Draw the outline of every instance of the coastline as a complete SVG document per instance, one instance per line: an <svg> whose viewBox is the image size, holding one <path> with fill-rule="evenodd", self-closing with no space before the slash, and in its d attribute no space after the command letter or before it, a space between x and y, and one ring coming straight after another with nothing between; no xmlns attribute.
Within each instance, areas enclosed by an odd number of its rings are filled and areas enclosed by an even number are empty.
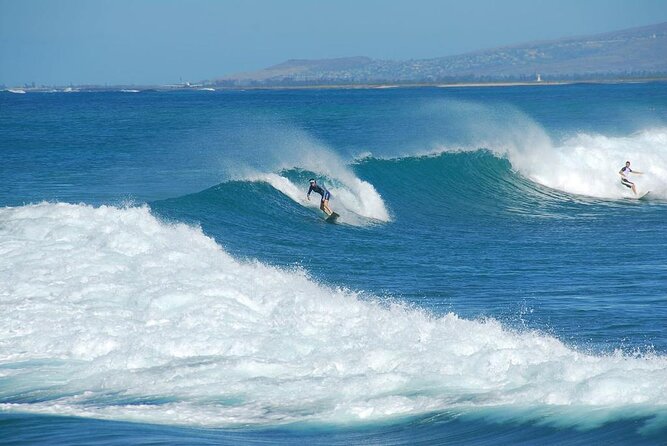
<svg viewBox="0 0 667 446"><path fill-rule="evenodd" d="M639 84L659 82L667 82L667 77L657 77L655 78L604 79L580 80L529 81L471 82L449 83L438 82L428 83L396 83L340 84L286 85L282 86L278 85L233 87L216 87L216 90L297 90L320 89L324 90L329 89L384 89L407 88L462 88L495 87L536 86L555 86L581 84Z"/></svg>
<svg viewBox="0 0 667 446"><path fill-rule="evenodd" d="M421 88L477 88L500 87L557 86L580 84L595 85L630 84L641 84L661 82L667 82L667 77L648 78L608 79L535 81L464 82L450 83L437 82L427 83L394 83L334 84L282 85L223 86L213 84L151 85L140 86L134 85L122 85L108 86L86 85L62 87L58 86L40 87L11 87L3 88L0 92L17 93L65 93L88 92L114 92L135 93L151 91L207 91L282 90L339 90L372 89Z"/></svg>

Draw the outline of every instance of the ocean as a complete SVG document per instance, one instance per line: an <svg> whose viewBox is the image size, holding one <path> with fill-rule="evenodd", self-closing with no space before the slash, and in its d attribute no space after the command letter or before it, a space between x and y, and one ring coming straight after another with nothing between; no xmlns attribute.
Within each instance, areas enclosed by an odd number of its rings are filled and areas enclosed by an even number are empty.
<svg viewBox="0 0 667 446"><path fill-rule="evenodd" d="M0 94L0 443L76 445L213 444L560 444L667 444L667 83L544 85L540 86L213 91L154 91ZM305 199L311 176L331 192L330 207L341 215L336 225L325 222L317 194ZM618 172L628 159L636 173L631 175L642 200L621 184Z"/></svg>

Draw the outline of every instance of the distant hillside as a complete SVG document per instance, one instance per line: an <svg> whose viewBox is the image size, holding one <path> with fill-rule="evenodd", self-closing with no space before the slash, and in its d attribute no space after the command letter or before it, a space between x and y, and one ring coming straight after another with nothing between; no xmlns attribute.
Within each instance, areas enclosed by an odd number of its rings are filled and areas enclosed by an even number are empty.
<svg viewBox="0 0 667 446"><path fill-rule="evenodd" d="M256 72L235 74L213 81L216 85L237 86L301 85L316 84L400 83L475 81L502 81L535 79L538 72L544 80L555 79L559 80L667 75L667 23L660 24L589 36L529 43L431 59L400 61L379 60L363 57L316 60L291 60Z"/></svg>

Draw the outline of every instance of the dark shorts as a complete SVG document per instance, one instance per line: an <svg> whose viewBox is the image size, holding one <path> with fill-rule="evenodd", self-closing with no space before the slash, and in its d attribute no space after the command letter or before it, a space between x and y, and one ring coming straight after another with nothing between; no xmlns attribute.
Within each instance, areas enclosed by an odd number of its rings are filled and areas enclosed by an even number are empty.
<svg viewBox="0 0 667 446"><path fill-rule="evenodd" d="M633 184L633 183L628 180L624 178L622 179L621 180L622 184L629 188L632 188Z"/></svg>
<svg viewBox="0 0 667 446"><path fill-rule="evenodd" d="M328 191L322 196L322 201L329 200L331 195L330 194Z"/></svg>

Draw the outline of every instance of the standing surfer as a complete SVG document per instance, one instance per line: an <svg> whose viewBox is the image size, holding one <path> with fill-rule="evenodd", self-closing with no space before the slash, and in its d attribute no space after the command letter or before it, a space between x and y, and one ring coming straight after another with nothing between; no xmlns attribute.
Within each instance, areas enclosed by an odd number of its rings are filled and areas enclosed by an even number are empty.
<svg viewBox="0 0 667 446"><path fill-rule="evenodd" d="M309 181L310 185L307 195L307 199L310 200L310 195L313 191L320 194L322 196L321 200L320 209L324 212L329 216L333 215L333 211L329 208L328 203L329 199L331 196L330 192L322 186L318 185L315 179L311 178Z"/></svg>
<svg viewBox="0 0 667 446"><path fill-rule="evenodd" d="M642 172L637 171L633 171L630 167L630 161L626 161L625 165L619 172L622 178L621 183L627 187L632 189L633 193L637 196L636 188L635 184L628 179L628 175L631 173L636 174L642 174Z"/></svg>

